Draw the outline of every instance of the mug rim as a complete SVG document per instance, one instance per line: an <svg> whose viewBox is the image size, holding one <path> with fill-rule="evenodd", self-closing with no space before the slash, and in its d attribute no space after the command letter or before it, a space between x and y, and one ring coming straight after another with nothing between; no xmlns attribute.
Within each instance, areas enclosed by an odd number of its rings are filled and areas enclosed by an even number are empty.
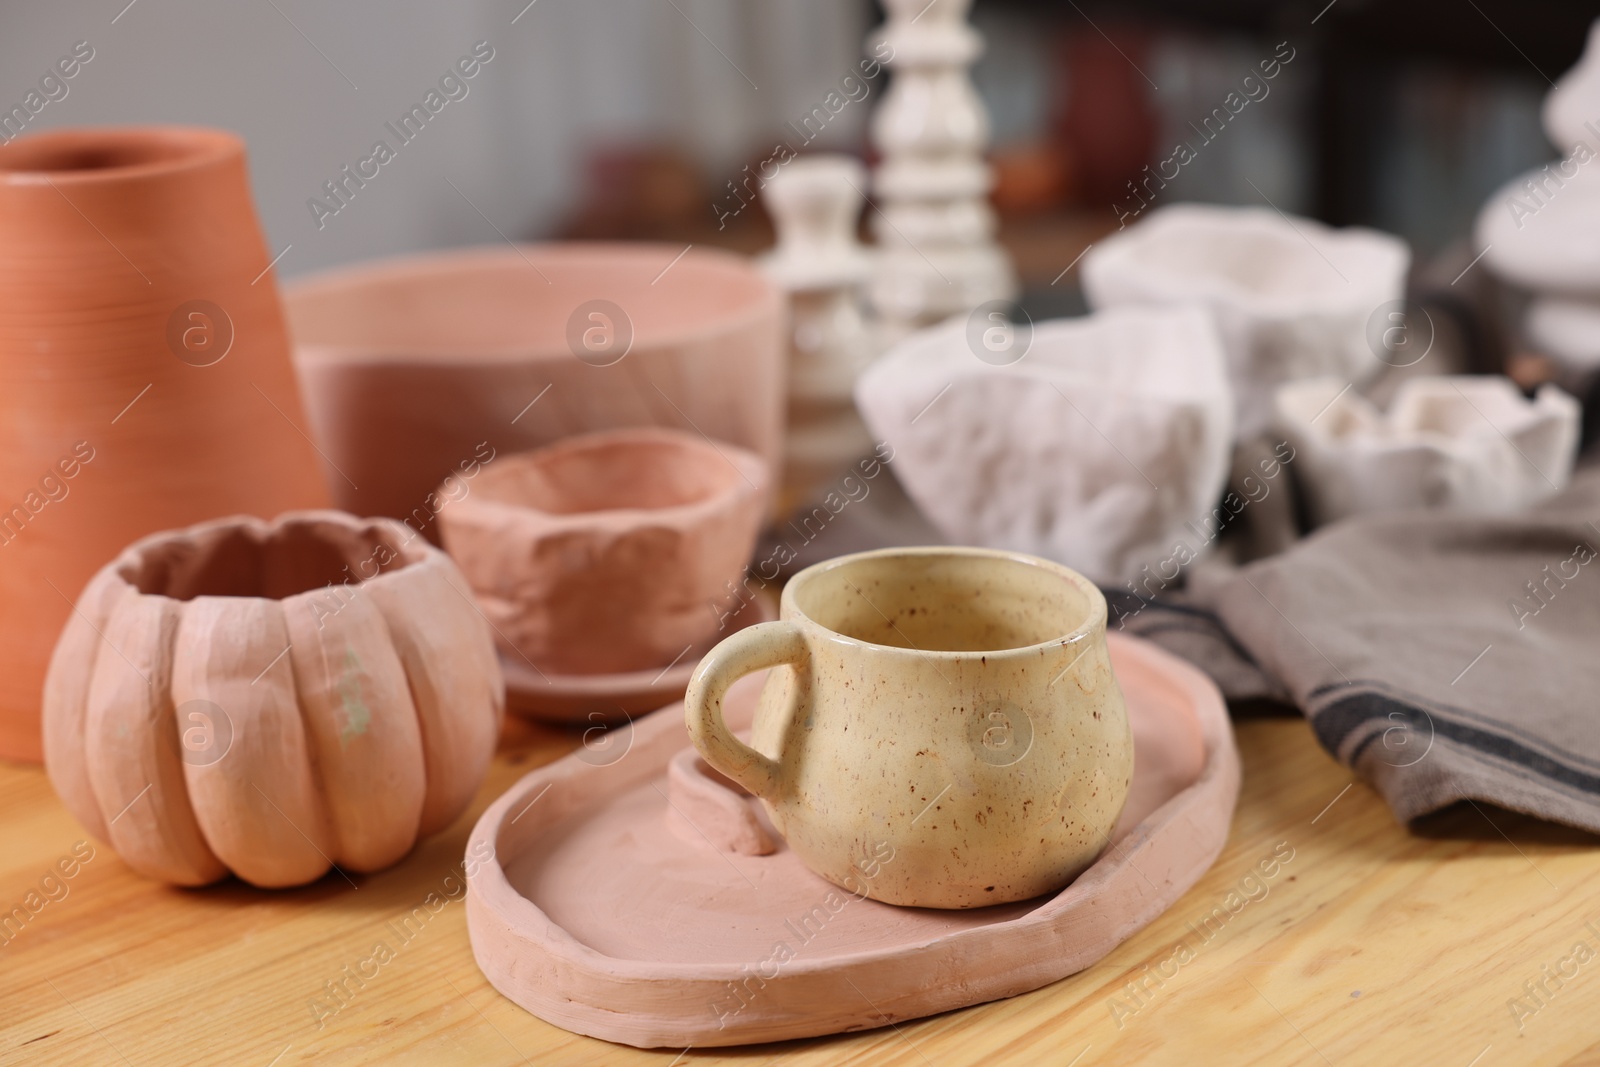
<svg viewBox="0 0 1600 1067"><path fill-rule="evenodd" d="M827 636L829 640L878 652L942 658L951 660L983 655L993 657L1034 653L1053 647L1064 647L1105 632L1108 612L1106 600L1099 587L1079 572L1053 560L1021 552L972 546L933 546L891 547L847 554L819 562L803 569L786 583L780 598L780 619L814 628ZM1013 562L1036 567L1068 582L1087 598L1089 609L1084 620L1066 633L1032 644L998 649L957 651L894 646L851 637L823 624L802 610L797 604L795 590L807 581L812 581L831 571L863 560L915 556L951 556Z"/></svg>

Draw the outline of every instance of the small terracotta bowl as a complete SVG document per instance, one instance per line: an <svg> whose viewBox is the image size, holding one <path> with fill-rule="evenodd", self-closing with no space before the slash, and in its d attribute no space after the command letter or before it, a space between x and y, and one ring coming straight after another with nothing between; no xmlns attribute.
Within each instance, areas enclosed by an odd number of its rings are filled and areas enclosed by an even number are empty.
<svg viewBox="0 0 1600 1067"><path fill-rule="evenodd" d="M504 690L488 626L453 562L398 522L313 510L287 513L273 522L237 516L146 537L100 570L84 590L50 660L43 700L44 754L49 777L68 810L139 873L178 884L200 885L234 874L260 887L292 886L318 879L332 866L372 872L400 860L420 837L444 829L466 809L486 773L503 717Z"/></svg>
<svg viewBox="0 0 1600 1067"><path fill-rule="evenodd" d="M469 495L440 512L442 540L463 571L510 661L528 662L541 672L573 676L664 667L718 630L719 617L753 550L767 495L768 467L756 453L675 430L640 428L576 436L535 451L504 457L482 469Z"/></svg>

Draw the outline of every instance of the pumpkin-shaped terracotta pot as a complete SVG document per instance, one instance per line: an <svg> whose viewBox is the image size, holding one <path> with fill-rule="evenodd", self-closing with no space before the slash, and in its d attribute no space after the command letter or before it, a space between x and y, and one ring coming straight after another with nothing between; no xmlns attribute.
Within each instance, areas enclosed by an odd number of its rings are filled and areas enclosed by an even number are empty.
<svg viewBox="0 0 1600 1067"><path fill-rule="evenodd" d="M71 597L103 563L138 537L223 515L325 507L331 502L299 402L269 253L254 215L243 142L224 131L176 127L134 127L49 131L0 144L0 605L0 757L40 759L40 692L52 641L69 618Z"/></svg>
<svg viewBox="0 0 1600 1067"><path fill-rule="evenodd" d="M465 810L487 771L503 713L504 693L490 630L453 562L397 522L315 510L287 514L270 523L240 516L147 537L126 550L91 579L57 645L47 675L44 703L44 761L55 789L78 820L144 875L189 886L234 874L260 887L306 884L336 865L354 871L374 871L400 860L420 837L441 830Z"/></svg>

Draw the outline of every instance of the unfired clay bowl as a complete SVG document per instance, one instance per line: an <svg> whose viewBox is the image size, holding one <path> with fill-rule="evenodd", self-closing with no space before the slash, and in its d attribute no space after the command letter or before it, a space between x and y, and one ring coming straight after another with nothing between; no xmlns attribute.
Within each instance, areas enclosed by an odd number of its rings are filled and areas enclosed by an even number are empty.
<svg viewBox="0 0 1600 1067"><path fill-rule="evenodd" d="M401 859L419 837L443 830L465 809L483 780L499 733L504 695L489 630L456 568L444 554L391 519L361 520L335 511L287 513L270 523L240 516L149 536L126 550L91 579L54 651L44 692L44 755L51 782L73 816L142 875L184 885L202 885L232 873L260 887L297 886L318 879L333 866L375 872Z"/></svg>
<svg viewBox="0 0 1600 1067"><path fill-rule="evenodd" d="M700 662L684 698L689 736L707 763L758 798L794 853L812 870L842 888L894 905L970 909L1019 900L1059 889L1092 863L1104 847L1125 801L1134 769L1127 710L1105 647L1105 598L1091 582L1057 563L1020 554L972 548L891 548L844 556L805 569L784 587L779 621L750 627L725 639ZM748 746L729 732L720 707L731 684L743 674L782 665L768 677Z"/></svg>
<svg viewBox="0 0 1600 1067"><path fill-rule="evenodd" d="M1335 377L1292 383L1278 391L1278 427L1296 449L1297 479L1314 523L1321 524L1362 513L1436 507L1478 513L1511 513L1555 493L1569 481L1578 446L1581 409L1577 401L1553 384L1547 384L1529 401L1507 377L1463 376L1420 376L1403 381L1385 413Z"/></svg>
<svg viewBox="0 0 1600 1067"><path fill-rule="evenodd" d="M1173 559L1175 545L1195 540L1190 528L1207 522L1226 481L1235 412L1221 343L1210 317L1199 307L1117 309L1038 324L1023 358L998 366L975 356L965 322L957 320L912 335L871 366L857 384L857 404L876 438L892 447L897 478L920 509L949 541L1027 552L1057 560L1106 585L1134 580Z"/></svg>
<svg viewBox="0 0 1600 1067"><path fill-rule="evenodd" d="M300 380L313 435L338 472L330 475L337 504L358 514L412 517L432 540L437 530L419 511L432 490L485 442L499 454L534 448L574 434L622 427L660 425L701 433L755 452L775 466L781 454L786 351L781 294L747 260L731 253L666 245L588 243L479 248L388 260L319 275L288 288L286 303Z"/></svg>
<svg viewBox="0 0 1600 1067"><path fill-rule="evenodd" d="M458 562L497 633L503 654L540 672L571 676L666 668L717 630L723 603L731 598L753 550L767 496L768 466L753 452L672 430L646 428L581 435L533 452L500 457L471 483L471 494L440 512L445 547Z"/></svg>
<svg viewBox="0 0 1600 1067"><path fill-rule="evenodd" d="M1083 285L1091 308L1200 301L1213 312L1228 356L1240 440L1266 432L1272 422L1274 389L1284 381L1334 374L1346 380L1366 378L1383 368L1368 338L1368 321L1377 309L1403 297L1410 250L1400 238L1365 228L1332 229L1311 219L1287 217L1269 208L1175 204L1152 211L1145 219L1097 244L1083 259Z"/></svg>

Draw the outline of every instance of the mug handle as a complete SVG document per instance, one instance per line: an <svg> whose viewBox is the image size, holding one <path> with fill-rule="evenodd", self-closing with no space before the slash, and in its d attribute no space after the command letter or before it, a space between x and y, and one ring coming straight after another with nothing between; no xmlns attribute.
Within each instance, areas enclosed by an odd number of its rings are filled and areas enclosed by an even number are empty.
<svg viewBox="0 0 1600 1067"><path fill-rule="evenodd" d="M802 635L793 624L784 620L756 624L734 633L715 646L701 661L691 677L685 697L686 725L694 746L709 765L759 798L774 799L782 765L738 740L726 727L721 705L729 687L740 677L755 671L785 664L799 666L809 657Z"/></svg>

